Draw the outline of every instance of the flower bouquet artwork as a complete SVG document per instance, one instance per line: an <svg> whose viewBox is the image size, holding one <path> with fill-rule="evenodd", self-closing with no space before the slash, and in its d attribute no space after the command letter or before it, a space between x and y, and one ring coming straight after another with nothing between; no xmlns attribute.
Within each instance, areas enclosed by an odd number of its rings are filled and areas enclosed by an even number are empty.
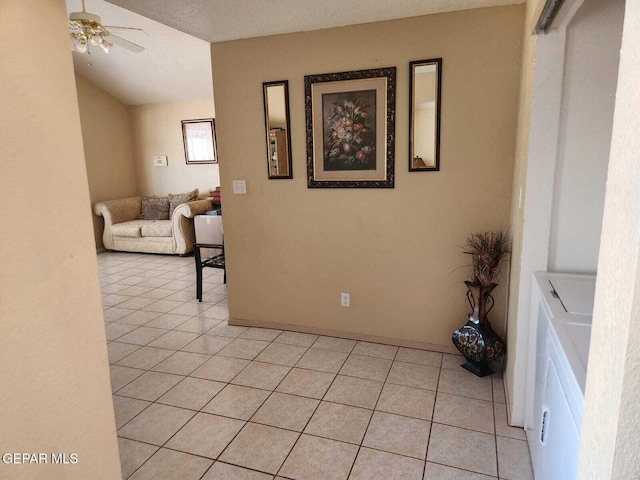
<svg viewBox="0 0 640 480"><path fill-rule="evenodd" d="M376 170L376 90L367 90L343 93L325 94L322 97L324 136L324 170L329 171L358 170Z"/></svg>
<svg viewBox="0 0 640 480"><path fill-rule="evenodd" d="M305 102L307 161L307 179L309 188L394 188L395 140L395 67L374 69L312 75L305 76Z"/></svg>

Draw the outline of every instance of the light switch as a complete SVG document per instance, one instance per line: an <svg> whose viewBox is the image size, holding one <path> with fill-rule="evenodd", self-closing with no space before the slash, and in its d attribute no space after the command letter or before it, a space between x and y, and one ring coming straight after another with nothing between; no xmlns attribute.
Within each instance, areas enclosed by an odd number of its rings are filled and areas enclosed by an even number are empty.
<svg viewBox="0 0 640 480"><path fill-rule="evenodd" d="M166 155L162 155L164 156L154 156L153 159L153 163L155 167L166 167L168 164Z"/></svg>
<svg viewBox="0 0 640 480"><path fill-rule="evenodd" d="M242 194L242 195L246 194L246 181L244 180L234 180L233 183L233 193L236 194Z"/></svg>

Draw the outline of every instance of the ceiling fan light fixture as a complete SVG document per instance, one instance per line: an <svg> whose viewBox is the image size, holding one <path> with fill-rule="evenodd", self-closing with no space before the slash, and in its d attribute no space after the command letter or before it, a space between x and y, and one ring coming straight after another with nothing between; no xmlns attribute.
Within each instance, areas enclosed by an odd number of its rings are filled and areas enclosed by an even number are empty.
<svg viewBox="0 0 640 480"><path fill-rule="evenodd" d="M89 37L89 40L92 46L99 46L103 43L103 39L102 36L95 34L94 34Z"/></svg>
<svg viewBox="0 0 640 480"><path fill-rule="evenodd" d="M103 40L100 46L105 53L108 54L111 49L113 46L114 45L106 40Z"/></svg>
<svg viewBox="0 0 640 480"><path fill-rule="evenodd" d="M144 51L144 47L112 34L102 25L100 16L86 12L83 0L83 7L82 12L74 12L69 14L69 25L72 49L80 53L91 54L91 47L101 47L105 53L109 53L114 44L135 53L139 53ZM112 27L127 30L145 31L138 28L120 27Z"/></svg>
<svg viewBox="0 0 640 480"><path fill-rule="evenodd" d="M73 48L77 51L81 53L86 53L88 52L88 48L87 41L86 37L81 36L76 34L75 33L72 37Z"/></svg>

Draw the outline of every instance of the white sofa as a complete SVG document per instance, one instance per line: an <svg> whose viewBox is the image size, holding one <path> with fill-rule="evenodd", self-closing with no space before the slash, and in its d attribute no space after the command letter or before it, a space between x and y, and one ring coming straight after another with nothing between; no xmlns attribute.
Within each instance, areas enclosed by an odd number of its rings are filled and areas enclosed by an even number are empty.
<svg viewBox="0 0 640 480"><path fill-rule="evenodd" d="M178 205L169 220L143 220L139 219L141 211L141 196L99 202L95 204L93 209L96 215L104 216L104 223L103 242L106 249L131 252L171 254L186 254L192 251L195 238L193 220L194 216L212 209L213 205L211 198L202 199Z"/></svg>

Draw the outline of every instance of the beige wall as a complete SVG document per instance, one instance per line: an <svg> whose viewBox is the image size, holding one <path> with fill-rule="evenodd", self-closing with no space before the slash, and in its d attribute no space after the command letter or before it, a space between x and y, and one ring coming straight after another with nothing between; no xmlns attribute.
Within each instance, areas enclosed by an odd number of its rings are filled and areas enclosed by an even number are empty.
<svg viewBox="0 0 640 480"><path fill-rule="evenodd" d="M0 479L121 479L112 404L104 328L89 205L89 196L72 62L67 33L66 8L63 0L3 0L0 18L0 106L0 157L2 161L0 188L3 193L3 219L0 225L0 293L0 364L2 371L0 394L0 452L78 453L77 465L55 465L49 464L13 465L0 462Z"/></svg>
<svg viewBox="0 0 640 480"><path fill-rule="evenodd" d="M135 168L132 149L131 128L127 106L77 73L76 84L88 180L91 204L101 201L137 195ZM103 248L102 237L104 222L102 218L92 213L96 248Z"/></svg>
<svg viewBox="0 0 640 480"><path fill-rule="evenodd" d="M211 118L215 116L213 101L207 100L176 102L130 106L129 111L132 129L133 149L136 168L139 194L164 196L170 193L183 193L198 188L205 194L220 184L217 164L187 165L185 159L181 124L181 120ZM157 155L166 155L168 159L168 167L153 167L153 157ZM262 100L260 99L260 107L262 110Z"/></svg>
<svg viewBox="0 0 640 480"><path fill-rule="evenodd" d="M247 180L247 195L225 197L225 238L227 245L230 311L232 319L259 322L274 322L424 342L451 349L451 332L463 324L468 312L463 281L470 274L460 247L471 232L494 230L508 225L509 215L524 6L488 8L335 29L213 44L212 54L219 147L223 190L230 191L232 180ZM391 66L397 66L396 145L395 189L310 189L306 188L304 86L304 75ZM436 173L408 173L408 112L409 60L443 57L441 171ZM267 181L262 103L262 81L289 79L294 180ZM506 280L502 280L492 317L498 331L504 332ZM340 292L351 292L351 308L339 307Z"/></svg>

